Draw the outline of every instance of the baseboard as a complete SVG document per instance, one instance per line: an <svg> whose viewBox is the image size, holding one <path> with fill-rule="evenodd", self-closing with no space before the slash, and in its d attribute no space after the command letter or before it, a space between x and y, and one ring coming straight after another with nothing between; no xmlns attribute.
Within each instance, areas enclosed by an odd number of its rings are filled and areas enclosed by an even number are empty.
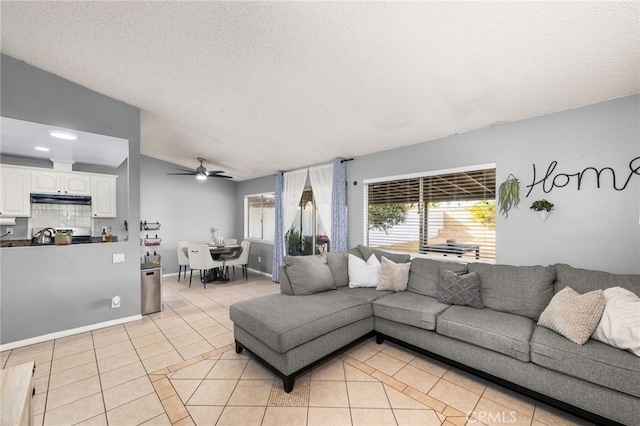
<svg viewBox="0 0 640 426"><path fill-rule="evenodd" d="M251 272L256 274L265 276L271 278L272 278L272 274L270 273L265 272L257 270L251 268L247 268L247 270Z"/></svg>
<svg viewBox="0 0 640 426"><path fill-rule="evenodd" d="M142 319L142 314L132 316L109 321L89 325L52 333L18 341L0 345L0 351L12 350L21 347L35 344L50 340L69 336L112 326L126 323Z"/></svg>

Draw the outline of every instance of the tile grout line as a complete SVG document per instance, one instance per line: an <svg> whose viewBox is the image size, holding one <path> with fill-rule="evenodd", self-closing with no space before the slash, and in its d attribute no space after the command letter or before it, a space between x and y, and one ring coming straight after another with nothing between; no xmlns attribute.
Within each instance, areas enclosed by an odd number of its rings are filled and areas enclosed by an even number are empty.
<svg viewBox="0 0 640 426"><path fill-rule="evenodd" d="M184 421L188 419L194 422L188 410L167 376L172 373L201 361L215 357L232 349L231 345L226 346L206 353L172 365L151 373L147 375L153 386L154 390L164 409L167 416L172 424ZM176 396L179 403L177 410L180 411L180 408L187 413L185 416L175 419L171 419L170 412L170 408L166 405L165 401ZM165 378L171 388L173 393L167 396L163 399L159 392L157 383Z"/></svg>

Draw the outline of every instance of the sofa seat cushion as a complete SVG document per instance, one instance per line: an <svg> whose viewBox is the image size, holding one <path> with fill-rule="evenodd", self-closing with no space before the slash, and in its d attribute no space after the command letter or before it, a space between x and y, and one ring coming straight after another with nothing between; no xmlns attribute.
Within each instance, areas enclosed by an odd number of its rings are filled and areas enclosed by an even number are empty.
<svg viewBox="0 0 640 426"><path fill-rule="evenodd" d="M284 353L291 349L332 331L372 316L372 310L370 302L352 297L346 297L339 291L333 290L306 296L293 296L281 294L269 295L234 303L230 308L230 319L236 324L277 352Z"/></svg>
<svg viewBox="0 0 640 426"><path fill-rule="evenodd" d="M435 330L437 317L449 307L449 305L441 303L436 299L431 297L405 291L392 294L373 302L373 312L375 317L383 318L392 321L428 330Z"/></svg>
<svg viewBox="0 0 640 426"><path fill-rule="evenodd" d="M361 288L339 287L337 291L350 296L369 303L388 295L394 293L390 291L386 291L378 290L375 288Z"/></svg>
<svg viewBox="0 0 640 426"><path fill-rule="evenodd" d="M556 332L540 326L536 326L531 341L531 361L542 367L632 395L640 398L640 359L629 352L614 348L596 340L590 339L583 345L578 345L568 340Z"/></svg>
<svg viewBox="0 0 640 426"><path fill-rule="evenodd" d="M437 317L436 333L446 336L507 355L524 362L530 361L530 346L529 342L532 335L535 324L531 319L517 315L485 309L480 309L464 306L452 306Z"/></svg>

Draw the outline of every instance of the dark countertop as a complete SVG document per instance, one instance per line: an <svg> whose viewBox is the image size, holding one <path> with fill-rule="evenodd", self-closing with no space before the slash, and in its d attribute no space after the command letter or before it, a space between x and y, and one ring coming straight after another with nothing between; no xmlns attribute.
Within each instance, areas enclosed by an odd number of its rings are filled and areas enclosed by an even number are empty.
<svg viewBox="0 0 640 426"><path fill-rule="evenodd" d="M31 239L22 239L20 240L4 240L0 241L0 247L4 248L13 247L23 247L32 246ZM101 237L91 237L91 243L102 243ZM113 238L113 242L117 242L117 238L115 235ZM56 244L48 244L44 246L53 246ZM39 245L33 245L36 246L41 246Z"/></svg>

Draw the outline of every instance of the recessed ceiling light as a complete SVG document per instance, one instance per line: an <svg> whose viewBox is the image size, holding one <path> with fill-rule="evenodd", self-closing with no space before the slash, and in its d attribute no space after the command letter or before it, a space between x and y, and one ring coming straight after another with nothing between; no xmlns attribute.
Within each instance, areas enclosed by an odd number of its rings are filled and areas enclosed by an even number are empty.
<svg viewBox="0 0 640 426"><path fill-rule="evenodd" d="M63 131L49 131L49 135L53 137L58 139L69 140L77 140L78 136L75 134Z"/></svg>
<svg viewBox="0 0 640 426"><path fill-rule="evenodd" d="M49 151L51 150L47 147L37 146L36 145L35 150L48 152Z"/></svg>

